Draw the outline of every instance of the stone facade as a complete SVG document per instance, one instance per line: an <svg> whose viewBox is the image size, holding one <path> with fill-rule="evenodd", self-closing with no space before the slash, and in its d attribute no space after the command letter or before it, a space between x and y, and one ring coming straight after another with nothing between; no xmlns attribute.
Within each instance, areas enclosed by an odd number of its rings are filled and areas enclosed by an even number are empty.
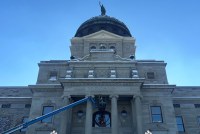
<svg viewBox="0 0 200 134"><path fill-rule="evenodd" d="M104 98L106 105L104 117L106 120L104 125L98 125L99 120L98 109L93 107L90 101L79 105L69 110L53 116L51 120L46 122L44 121L38 122L24 130L15 133L38 134L49 134L52 130L56 130L60 134L144 134L146 130L150 130L155 134L173 134L177 133L186 134L200 134L200 87L178 87L175 85L170 85L168 82L165 68L167 64L163 61L151 60L139 60L135 59L135 39L132 37L125 37L103 30L81 37L73 37L71 40L71 60L61 60L41 61L39 64L39 71L36 85L30 85L26 87L0 87L0 133L23 122L24 117L31 119L36 118L44 114L44 108L47 107L55 110L85 97L90 96L98 98L100 96ZM176 121L182 118L182 123ZM185 128L181 133L181 127Z"/></svg>

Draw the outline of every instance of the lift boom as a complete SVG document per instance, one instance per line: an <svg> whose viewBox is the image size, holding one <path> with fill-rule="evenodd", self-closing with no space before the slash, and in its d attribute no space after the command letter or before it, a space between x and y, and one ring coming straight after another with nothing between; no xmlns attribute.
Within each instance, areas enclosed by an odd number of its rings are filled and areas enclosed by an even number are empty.
<svg viewBox="0 0 200 134"><path fill-rule="evenodd" d="M58 109L46 114L41 116L29 121L19 125L4 132L1 134L10 134L18 130L24 129L25 128L44 119L52 116L64 111L69 109L75 106L85 102L89 100L90 101L94 104L95 104L95 102L93 98L91 97L87 97L85 98L75 102L63 107Z"/></svg>

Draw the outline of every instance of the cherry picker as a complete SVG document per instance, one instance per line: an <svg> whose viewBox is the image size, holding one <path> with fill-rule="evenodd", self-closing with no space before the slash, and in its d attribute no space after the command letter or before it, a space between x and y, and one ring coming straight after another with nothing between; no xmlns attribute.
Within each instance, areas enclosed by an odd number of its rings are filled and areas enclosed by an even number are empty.
<svg viewBox="0 0 200 134"><path fill-rule="evenodd" d="M85 98L75 102L63 107L51 112L41 116L29 121L19 125L4 132L1 134L10 134L19 130L26 128L31 125L40 121L44 119L52 116L64 111L69 109L73 107L88 101L90 101L94 104L92 105L95 105L95 100L91 97L87 97Z"/></svg>

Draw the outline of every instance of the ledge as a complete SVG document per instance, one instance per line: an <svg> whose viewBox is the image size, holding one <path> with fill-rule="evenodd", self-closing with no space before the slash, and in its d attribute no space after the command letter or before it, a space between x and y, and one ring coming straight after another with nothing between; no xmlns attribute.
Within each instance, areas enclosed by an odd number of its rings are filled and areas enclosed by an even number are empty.
<svg viewBox="0 0 200 134"><path fill-rule="evenodd" d="M63 88L61 84L38 84L34 85L29 85L29 87L33 93L36 92L63 92Z"/></svg>
<svg viewBox="0 0 200 134"><path fill-rule="evenodd" d="M165 88L169 89L173 89L176 88L176 85L162 84L143 84L142 87L143 89L147 89L152 88L150 89L154 88L152 89L159 89L157 88L161 89L162 88L167 89Z"/></svg>
<svg viewBox="0 0 200 134"><path fill-rule="evenodd" d="M61 78L58 80L62 83L87 83L91 82L102 83L112 83L110 82L115 83L134 83L132 82L137 83L143 83L145 79L146 78Z"/></svg>

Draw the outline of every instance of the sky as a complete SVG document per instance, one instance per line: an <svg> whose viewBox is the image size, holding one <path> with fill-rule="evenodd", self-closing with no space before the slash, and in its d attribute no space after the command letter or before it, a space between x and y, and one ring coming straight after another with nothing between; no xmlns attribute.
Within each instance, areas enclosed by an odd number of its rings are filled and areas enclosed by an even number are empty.
<svg viewBox="0 0 200 134"><path fill-rule="evenodd" d="M0 0L0 75L0 86L24 86L31 85L36 83L39 68L37 64L41 61L56 60L68 60L70 56L70 39L75 36L76 31L81 24L92 17L100 15L99 0ZM106 9L106 14L116 18L125 23L129 29L132 35L136 40L136 60L147 59L164 60L167 64L166 68L169 84L175 84L178 86L200 86L199 80L200 72L200 0L114 0L101 0L101 1Z"/></svg>

